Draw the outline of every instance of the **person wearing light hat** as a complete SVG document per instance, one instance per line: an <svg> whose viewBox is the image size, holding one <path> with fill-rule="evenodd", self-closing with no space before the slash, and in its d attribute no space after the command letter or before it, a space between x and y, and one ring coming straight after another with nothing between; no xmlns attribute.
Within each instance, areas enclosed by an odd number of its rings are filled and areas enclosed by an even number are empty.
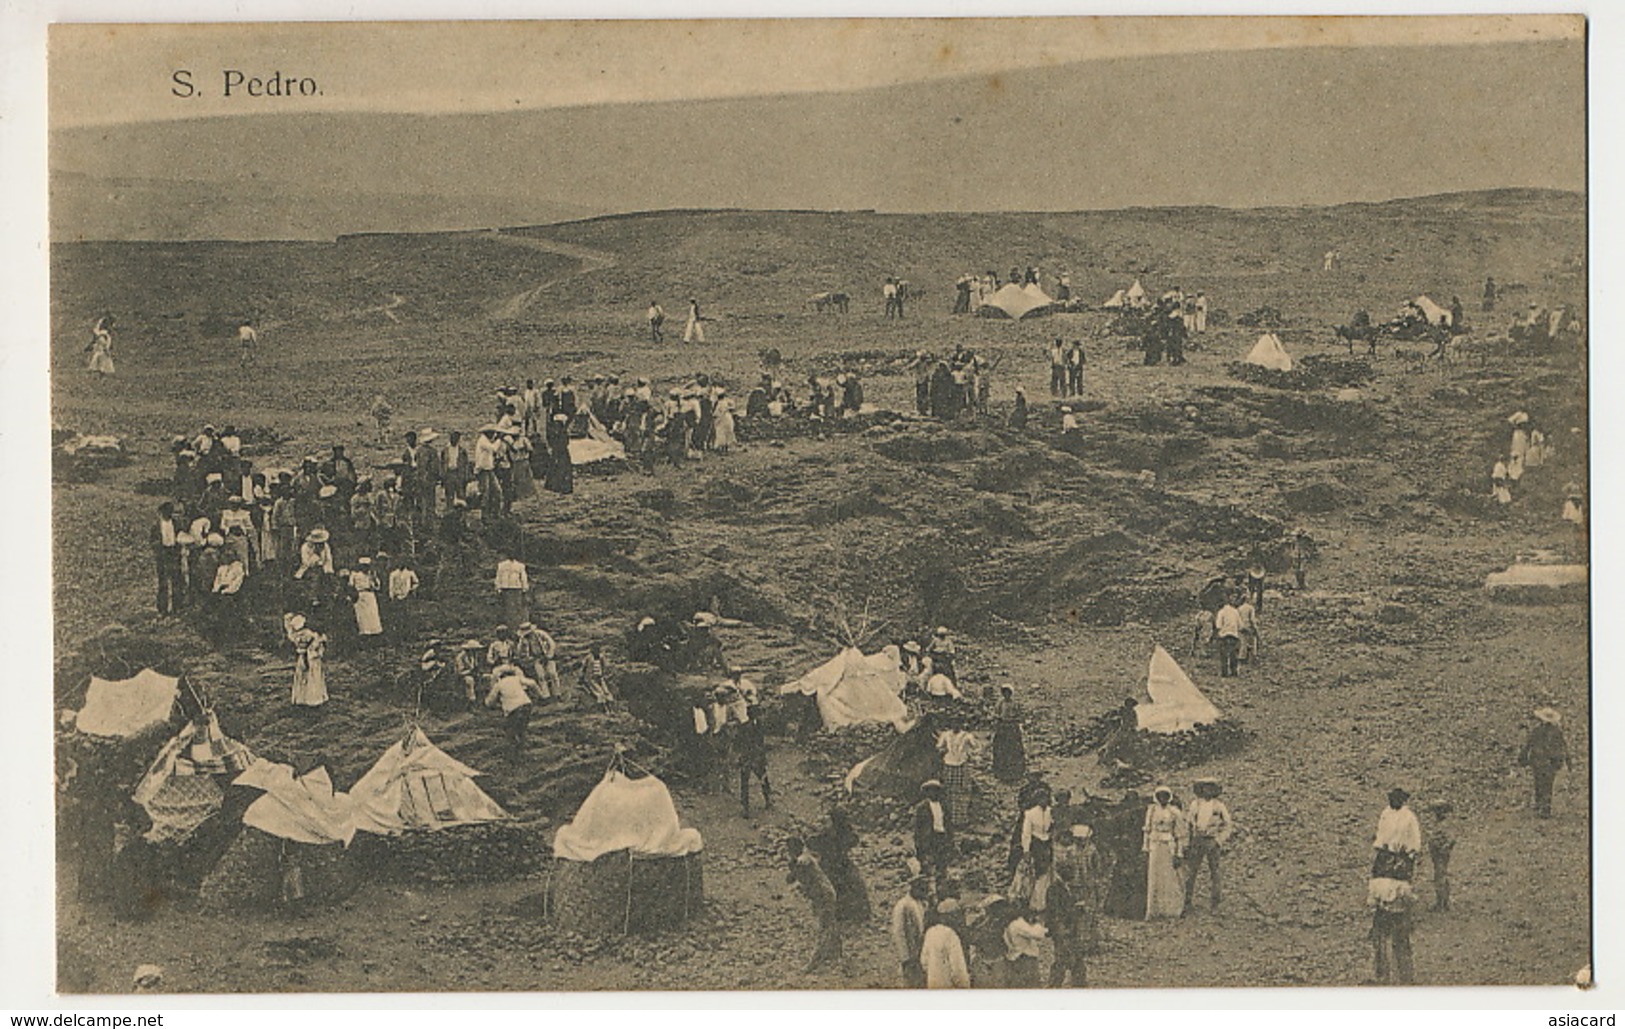
<svg viewBox="0 0 1625 1029"><path fill-rule="evenodd" d="M485 648L479 640L471 639L463 643L453 656L453 669L465 690L465 700L470 708L478 707L477 690L483 652Z"/></svg>
<svg viewBox="0 0 1625 1029"><path fill-rule="evenodd" d="M921 867L922 874L939 876L946 872L950 858L950 841L946 811L943 802L943 786L940 780L933 778L921 783L921 799L915 806L913 817L913 833L915 856Z"/></svg>
<svg viewBox="0 0 1625 1029"><path fill-rule="evenodd" d="M284 615L284 631L296 654L291 699L294 705L309 708L319 707L329 699L325 681L324 661L326 637L308 626L304 615L289 613Z"/></svg>
<svg viewBox="0 0 1625 1029"><path fill-rule="evenodd" d="M1081 972L1081 956L1097 952L1099 917L1104 900L1107 881L1107 864L1095 840L1093 827L1085 823L1074 823L1066 834L1056 836L1055 870L1058 880L1064 883L1073 902L1077 925L1076 930ZM1075 975L1074 985L1082 985Z"/></svg>
<svg viewBox="0 0 1625 1029"><path fill-rule="evenodd" d="M969 989L972 985L964 945L960 933L964 923L963 911L959 902L950 898L940 901L927 917L927 927L921 942L920 961L924 978L924 986L928 989Z"/></svg>
<svg viewBox="0 0 1625 1029"><path fill-rule="evenodd" d="M310 572L334 573L334 565L332 551L329 543L330 535L326 529L319 526L308 532L300 548L300 564L294 575L294 579L304 579Z"/></svg>
<svg viewBox="0 0 1625 1029"><path fill-rule="evenodd" d="M356 561L357 567L348 574L348 584L354 595L352 605L357 627L357 632L363 644L373 643L381 639L384 631L380 615L377 596L379 584L373 570L373 563L371 557L361 556Z"/></svg>
<svg viewBox="0 0 1625 1029"><path fill-rule="evenodd" d="M537 691L541 700L563 699L563 692L557 665L557 644L553 637L529 620L524 620L519 625L514 644L513 660L521 667L531 672L537 684Z"/></svg>
<svg viewBox="0 0 1625 1029"><path fill-rule="evenodd" d="M1220 854L1233 835L1233 823L1227 806L1218 798L1222 790L1216 779L1200 778L1192 786L1197 799L1192 801L1187 817L1189 824L1189 843L1184 859L1186 913L1192 911L1196 881L1204 860L1209 870L1211 907L1217 911L1221 899Z"/></svg>
<svg viewBox="0 0 1625 1029"><path fill-rule="evenodd" d="M1530 768L1533 775L1534 795L1534 807L1539 818L1550 818L1553 789L1557 772L1568 764L1568 754L1561 726L1561 715L1554 707L1542 706L1534 709L1535 724L1531 728L1519 755L1519 765Z"/></svg>
<svg viewBox="0 0 1625 1029"><path fill-rule="evenodd" d="M1157 786L1153 792L1153 802L1147 806L1143 829L1142 851L1147 855L1147 885L1146 918L1179 917L1184 913L1184 891L1176 867L1182 858L1187 845L1188 827L1184 814L1174 802L1172 790L1166 786Z"/></svg>
<svg viewBox="0 0 1625 1029"><path fill-rule="evenodd" d="M549 462L544 484L549 491L560 494L569 494L573 492L573 466L569 448L569 421L571 416L562 409L548 420L545 431L545 440L548 452Z"/></svg>

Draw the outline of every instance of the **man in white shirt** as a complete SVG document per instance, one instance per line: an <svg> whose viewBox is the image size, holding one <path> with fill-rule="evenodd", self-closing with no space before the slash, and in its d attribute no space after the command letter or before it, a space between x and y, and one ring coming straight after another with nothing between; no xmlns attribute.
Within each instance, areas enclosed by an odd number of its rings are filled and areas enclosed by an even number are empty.
<svg viewBox="0 0 1625 1029"><path fill-rule="evenodd" d="M963 944L958 931L960 920L960 907L958 901L947 899L940 902L930 918L930 924L923 936L920 959L927 989L959 988L968 989L971 985Z"/></svg>
<svg viewBox="0 0 1625 1029"><path fill-rule="evenodd" d="M1395 788L1388 793L1388 805L1379 816L1373 847L1375 853L1371 878L1389 878L1404 881L1411 880L1416 859L1421 850L1421 833L1419 821L1413 811L1408 807L1409 793L1401 788Z"/></svg>
<svg viewBox="0 0 1625 1029"><path fill-rule="evenodd" d="M936 742L943 761L944 802L950 839L960 827L968 801L969 780L967 767L969 758L980 750L980 741L974 734L955 725L938 734Z"/></svg>
<svg viewBox="0 0 1625 1029"><path fill-rule="evenodd" d="M1220 647L1220 677L1233 677L1237 675L1240 643L1242 630L1242 619L1238 609L1233 605L1236 598L1232 597L1215 613L1214 631Z"/></svg>
<svg viewBox="0 0 1625 1029"><path fill-rule="evenodd" d="M930 895L930 883L922 878L917 878L910 882L908 893L897 901L891 912L890 933L894 951L900 964L904 988L917 989L926 986L926 974L920 959L926 928L926 902Z"/></svg>
<svg viewBox="0 0 1625 1029"><path fill-rule="evenodd" d="M526 564L511 556L499 560L496 569L494 584L499 596L504 624L518 626L530 621L528 609L528 597L530 586Z"/></svg>
<svg viewBox="0 0 1625 1029"><path fill-rule="evenodd" d="M501 706L505 717L504 728L512 744L516 757L523 753L525 738L532 707L531 690L536 685L533 681L525 677L518 667L508 663L492 670L493 683L484 703L488 707Z"/></svg>
<svg viewBox="0 0 1625 1029"><path fill-rule="evenodd" d="M1213 909L1217 910L1221 901L1220 852L1232 836L1233 824L1227 806L1220 800L1221 786L1215 779L1203 778L1192 784L1196 799L1192 801L1187 816L1189 823L1189 841L1184 857L1186 912L1192 911L1195 885L1202 863L1207 862L1210 880L1210 898Z"/></svg>
<svg viewBox="0 0 1625 1029"><path fill-rule="evenodd" d="M663 343L663 324L665 317L663 309L657 301L651 300L647 313L647 318L650 330L651 343L658 344Z"/></svg>

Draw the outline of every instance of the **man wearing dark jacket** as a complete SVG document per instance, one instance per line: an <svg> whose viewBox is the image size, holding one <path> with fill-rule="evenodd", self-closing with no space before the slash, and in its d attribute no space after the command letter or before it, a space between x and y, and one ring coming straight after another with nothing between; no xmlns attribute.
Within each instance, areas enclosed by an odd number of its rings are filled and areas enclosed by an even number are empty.
<svg viewBox="0 0 1625 1029"><path fill-rule="evenodd" d="M1552 794L1556 773L1568 763L1566 743L1560 727L1561 717L1557 709L1542 706L1533 712L1536 723L1531 729L1520 754L1519 764L1532 770L1534 782L1534 801L1537 817L1550 819Z"/></svg>

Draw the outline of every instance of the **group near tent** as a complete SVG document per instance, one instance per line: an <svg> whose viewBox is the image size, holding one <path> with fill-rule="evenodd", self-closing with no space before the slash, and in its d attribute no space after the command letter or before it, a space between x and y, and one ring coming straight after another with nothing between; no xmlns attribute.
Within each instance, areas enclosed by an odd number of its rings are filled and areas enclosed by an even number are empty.
<svg viewBox="0 0 1625 1029"><path fill-rule="evenodd" d="M978 311L981 316L1017 320L1050 313L1055 305L1054 299L1049 296L1035 283L1028 283L1024 287L1012 282L1004 285L990 297L984 300Z"/></svg>
<svg viewBox="0 0 1625 1029"><path fill-rule="evenodd" d="M1273 333L1263 333L1244 359L1248 363L1283 372L1290 372L1293 368L1293 360L1287 352L1278 336Z"/></svg>
<svg viewBox="0 0 1625 1029"><path fill-rule="evenodd" d="M1450 326L1452 322L1451 311L1439 305L1426 295L1421 295L1412 300L1413 305L1421 311L1429 324L1439 326Z"/></svg>
<svg viewBox="0 0 1625 1029"><path fill-rule="evenodd" d="M1101 307L1105 309L1138 308L1147 305L1149 298L1140 282L1137 278L1128 289L1119 289L1113 293L1111 297L1102 302Z"/></svg>

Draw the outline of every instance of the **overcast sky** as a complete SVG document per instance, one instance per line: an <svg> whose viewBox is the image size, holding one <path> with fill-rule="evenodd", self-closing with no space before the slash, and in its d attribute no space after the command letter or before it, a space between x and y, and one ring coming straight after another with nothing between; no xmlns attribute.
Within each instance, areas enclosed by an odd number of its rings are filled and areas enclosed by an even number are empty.
<svg viewBox="0 0 1625 1029"><path fill-rule="evenodd" d="M329 110L447 113L852 89L1093 59L1239 48L1486 43L1579 37L1584 23L1578 16L1496 16L1399 18L1118 18L864 21L844 20L637 22L497 22L156 25L56 25L51 28L49 93L52 124L70 126L229 114ZM292 99L220 96L225 69L266 77L273 72L314 79L322 95ZM200 95L184 98L173 96L172 72L189 68Z"/></svg>

